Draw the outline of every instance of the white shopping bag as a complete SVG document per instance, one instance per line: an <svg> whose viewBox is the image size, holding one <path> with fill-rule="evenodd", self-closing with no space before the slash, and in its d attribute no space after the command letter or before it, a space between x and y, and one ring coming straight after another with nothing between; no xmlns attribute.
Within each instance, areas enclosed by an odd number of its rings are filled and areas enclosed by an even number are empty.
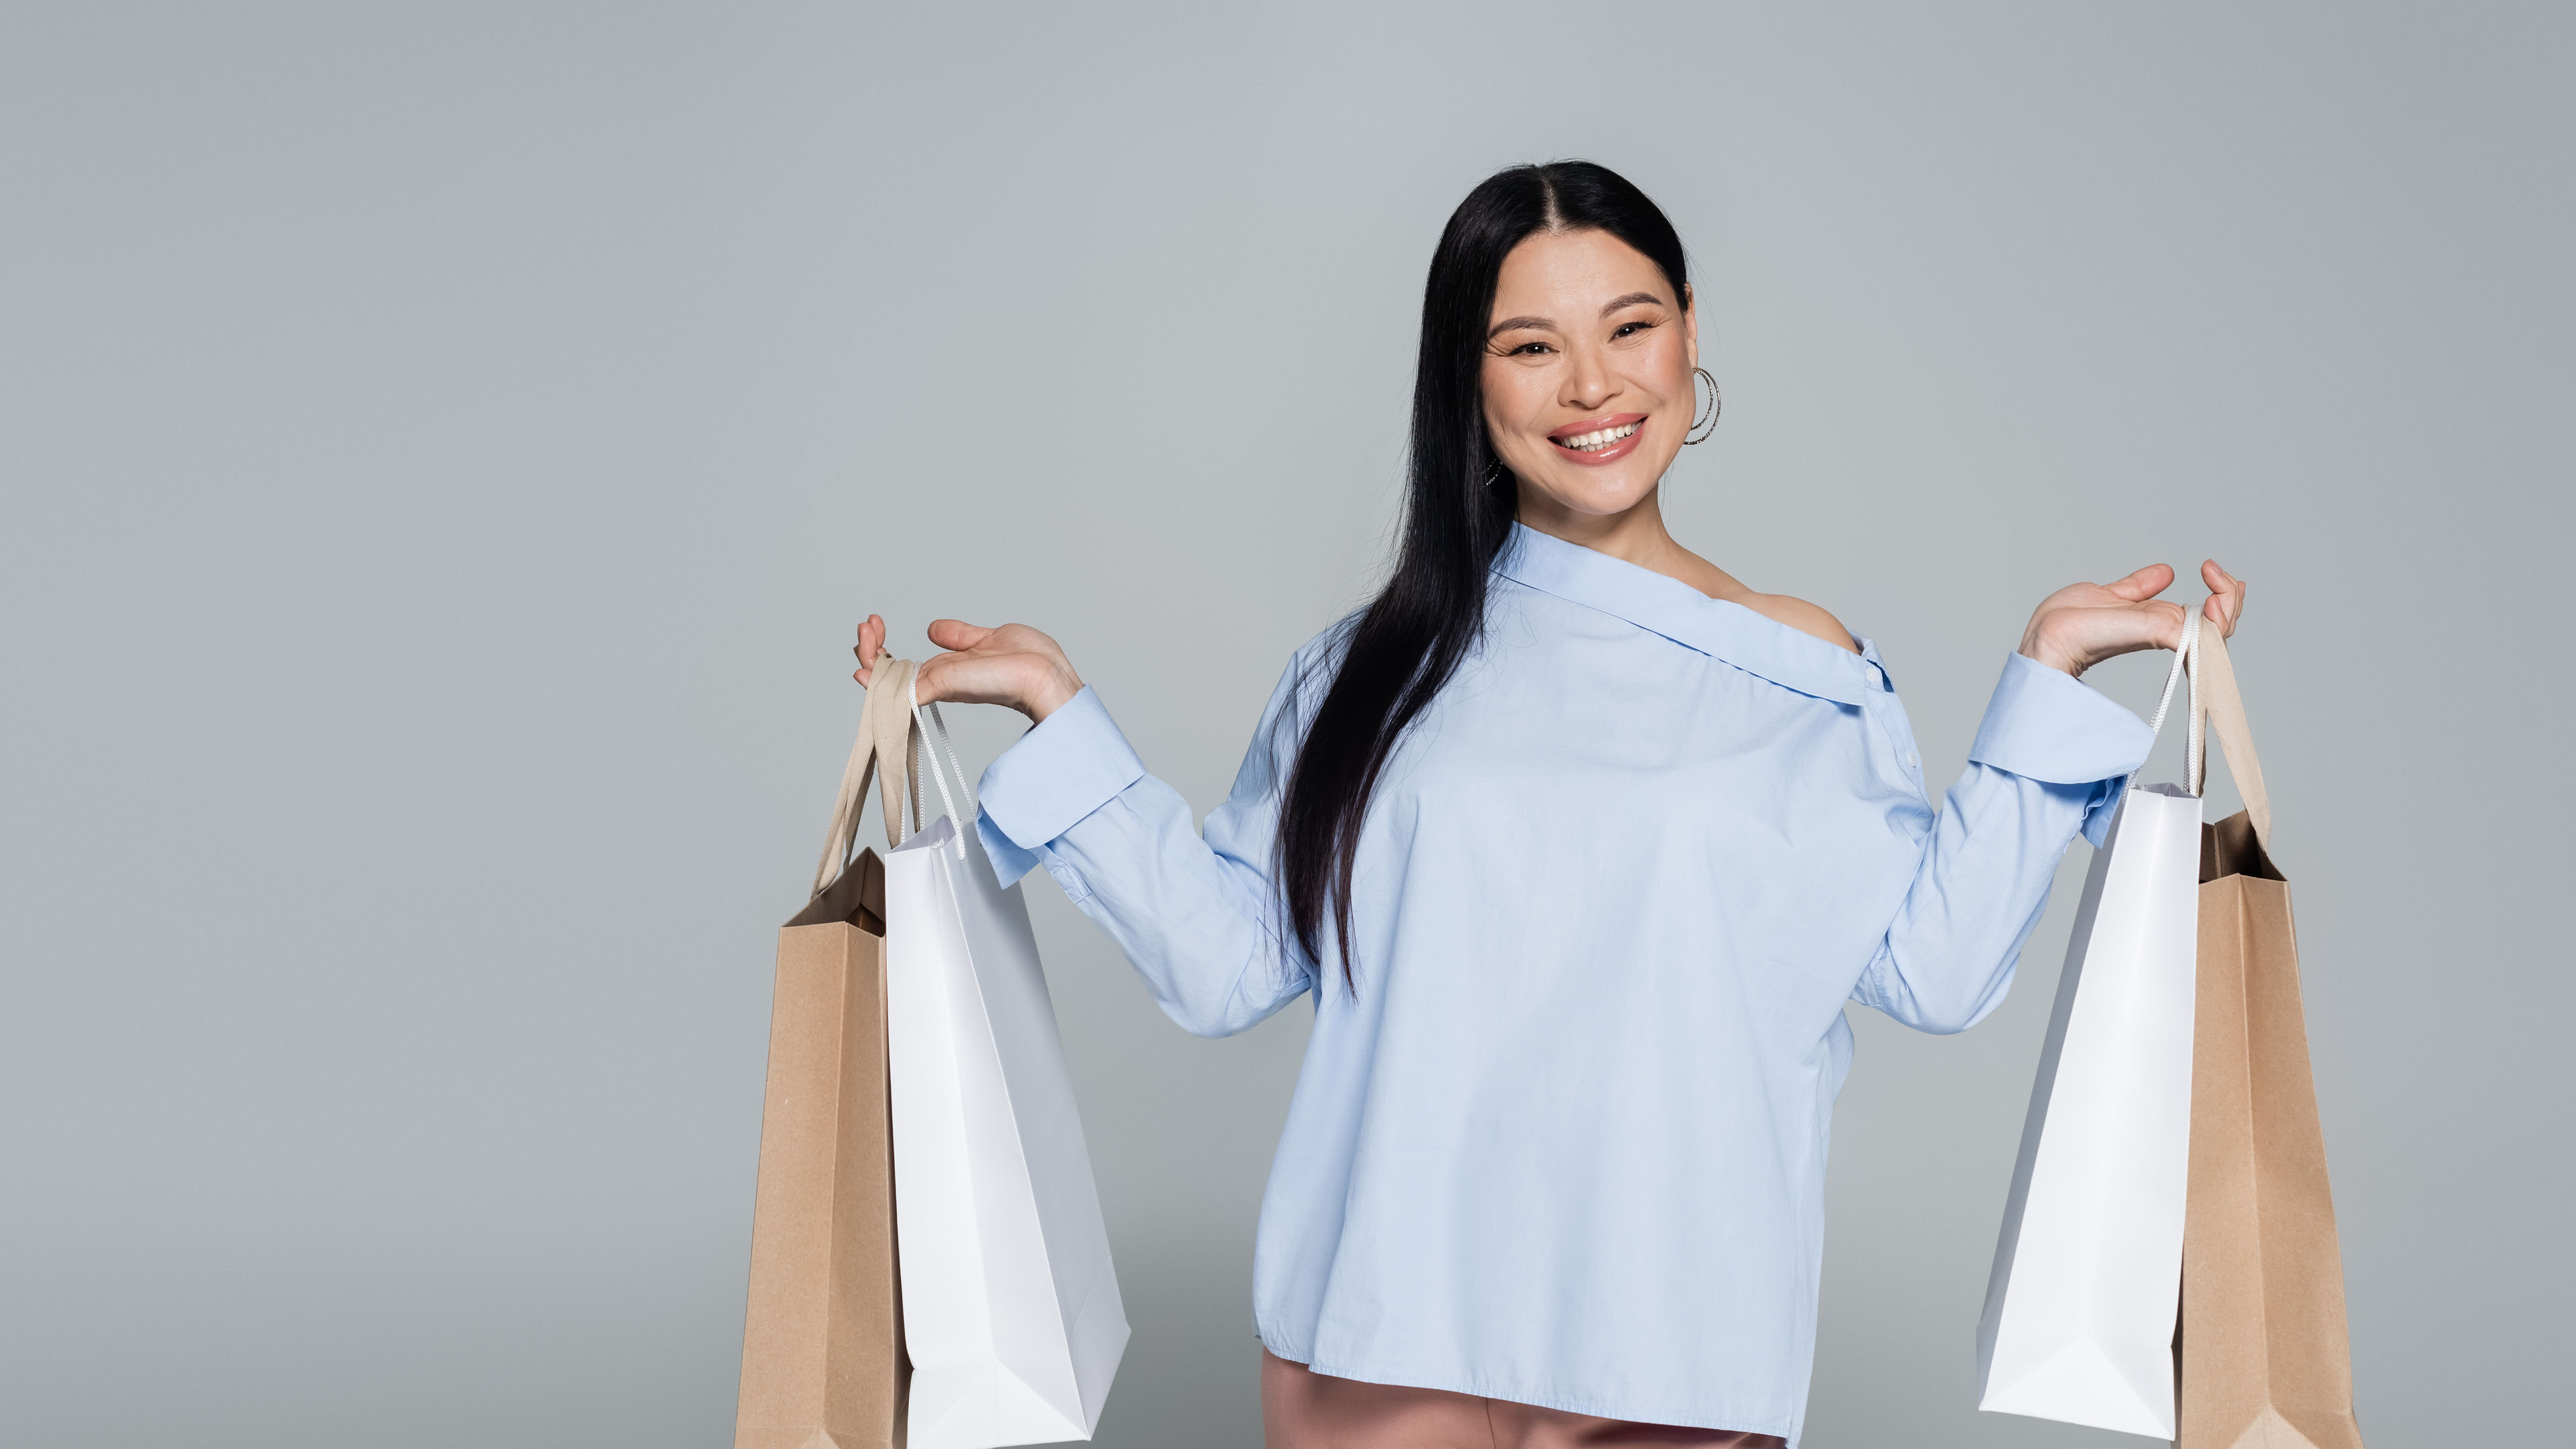
<svg viewBox="0 0 2576 1449"><path fill-rule="evenodd" d="M1022 894L999 886L967 813L960 814L932 749L930 769L948 811L885 858L888 1051L901 1305L911 1373L907 1419L909 1449L979 1449L1090 1438L1129 1334L1073 1091Z"/></svg>
<svg viewBox="0 0 2576 1449"><path fill-rule="evenodd" d="M2190 1129L2202 801L2180 786L2125 788L2108 840L2091 862L2045 1042L1978 1332L1981 1407L2171 1440L2176 1426L2174 1343L2179 1297ZM2159 729L2179 677L2196 654L2199 611L2191 613L2154 722ZM2200 711L2195 696L2190 709L2187 778L2199 779Z"/></svg>

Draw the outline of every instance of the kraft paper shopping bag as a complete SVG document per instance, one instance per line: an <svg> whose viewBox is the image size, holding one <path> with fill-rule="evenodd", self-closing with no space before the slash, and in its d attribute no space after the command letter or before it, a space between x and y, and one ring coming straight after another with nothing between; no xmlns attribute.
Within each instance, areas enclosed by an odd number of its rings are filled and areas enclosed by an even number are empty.
<svg viewBox="0 0 2576 1449"><path fill-rule="evenodd" d="M779 935L735 1449L893 1449L904 1444L904 1361L898 1295L885 1009L885 871L875 851L849 858L869 777L879 768L890 847L895 843L911 718L903 694L880 688L870 690L810 899Z"/></svg>
<svg viewBox="0 0 2576 1449"><path fill-rule="evenodd" d="M2289 887L2269 854L2272 811L2224 643L2211 638L2202 645L2200 696L2247 808L2205 831L2199 886L2197 1019L2180 1337L2179 1449L2362 1449L2356 1422L2340 1253L2308 1048Z"/></svg>
<svg viewBox="0 0 2576 1449"><path fill-rule="evenodd" d="M1001 888L976 835L962 769L952 796L934 750L926 752L946 813L886 856L889 1042L904 1326L913 1368L908 1419L911 1449L976 1449L1090 1438L1129 1335L1079 1116L1030 922L1018 887ZM928 733L947 743L933 706Z"/></svg>
<svg viewBox="0 0 2576 1449"><path fill-rule="evenodd" d="M1978 1333L1979 1407L2168 1439L2175 1433L2174 1336L2183 1241L2190 1124L2201 802L2194 791L2174 786L2126 787L2109 837L2090 865L2044 1045ZM2194 610L2153 724L2160 729L2186 662L2202 643ZM2196 779L2199 712L2190 710L2187 774Z"/></svg>

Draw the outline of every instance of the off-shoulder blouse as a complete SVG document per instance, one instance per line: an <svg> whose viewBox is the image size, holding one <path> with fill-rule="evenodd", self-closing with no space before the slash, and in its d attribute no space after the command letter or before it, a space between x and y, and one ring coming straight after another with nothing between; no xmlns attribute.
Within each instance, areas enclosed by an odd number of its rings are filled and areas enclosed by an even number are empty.
<svg viewBox="0 0 2576 1449"><path fill-rule="evenodd" d="M1272 1352L1330 1375L1488 1396L1613 1418L1799 1436L1813 1355L1830 1113L1852 1059L1843 1002L1855 999L1927 1032L1959 1032L1996 1008L2073 836L2102 840L2121 783L2152 742L2144 723L2072 676L2010 655L1963 772L1935 811L1910 727L1874 644L1853 653L1619 559L1518 526L1490 577L1485 638L1399 745L1367 813L1351 894L1355 989L1334 949L1310 961L1285 929L1270 875L1281 791L1305 723L1329 683L1338 629L1300 649L1271 697L1229 798L1204 820L1141 762L1088 688L1005 751L982 777L979 839L1006 884L1040 865L1123 949L1174 1021L1203 1036L1241 1032L1303 994L1313 1002L1313 1030L1261 1211L1254 1270L1255 1329Z"/></svg>

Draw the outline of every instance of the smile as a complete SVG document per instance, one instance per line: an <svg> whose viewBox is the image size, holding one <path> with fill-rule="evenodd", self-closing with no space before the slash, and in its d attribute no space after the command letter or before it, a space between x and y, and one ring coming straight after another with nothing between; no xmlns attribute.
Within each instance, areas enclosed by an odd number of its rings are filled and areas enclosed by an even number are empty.
<svg viewBox="0 0 2576 1449"><path fill-rule="evenodd" d="M1588 466L1604 465L1624 458L1639 446L1645 413L1628 413L1586 419L1555 429L1547 435L1551 443L1571 461Z"/></svg>
<svg viewBox="0 0 2576 1449"><path fill-rule="evenodd" d="M1562 447L1583 452L1599 451L1613 443L1634 435L1642 426L1642 422L1632 422L1619 426L1580 434L1570 437L1551 439Z"/></svg>

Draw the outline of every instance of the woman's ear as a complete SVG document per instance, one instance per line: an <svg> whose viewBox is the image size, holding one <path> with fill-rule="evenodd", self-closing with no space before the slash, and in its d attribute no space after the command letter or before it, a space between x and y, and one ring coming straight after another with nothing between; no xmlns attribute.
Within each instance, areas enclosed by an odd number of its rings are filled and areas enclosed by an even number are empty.
<svg viewBox="0 0 2576 1449"><path fill-rule="evenodd" d="M1682 290L1685 332L1689 364L1696 369L1700 363L1694 290L1686 285Z"/></svg>

